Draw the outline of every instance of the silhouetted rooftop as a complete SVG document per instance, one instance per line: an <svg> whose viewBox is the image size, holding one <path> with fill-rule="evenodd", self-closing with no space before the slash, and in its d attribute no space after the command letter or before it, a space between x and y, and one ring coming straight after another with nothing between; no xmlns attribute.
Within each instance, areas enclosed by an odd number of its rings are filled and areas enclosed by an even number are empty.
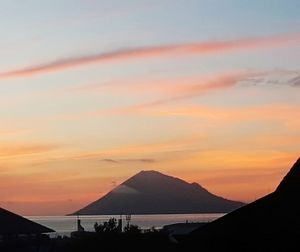
<svg viewBox="0 0 300 252"><path fill-rule="evenodd" d="M2 208L0 208L0 235L5 235L26 234L37 234L55 232L55 231L51 229L34 222L27 219Z"/></svg>
<svg viewBox="0 0 300 252"><path fill-rule="evenodd" d="M236 245L239 241L239 245L253 248L248 251L256 251L255 246L261 247L262 242L269 251L292 251L286 248L281 250L279 246L295 246L297 239L294 237L299 237L300 233L300 219L299 215L300 211L299 197L300 191L300 159L298 159L287 174L274 192L232 212L198 229L193 232L194 237L194 241L204 243L211 248L216 249L207 251L219 251L224 246L229 246L232 251L244 251ZM263 249L259 251L267 251Z"/></svg>
<svg viewBox="0 0 300 252"><path fill-rule="evenodd" d="M277 188L276 191L277 192L283 192L287 191L291 193L299 193L300 191L300 158L299 158L288 173L284 178Z"/></svg>

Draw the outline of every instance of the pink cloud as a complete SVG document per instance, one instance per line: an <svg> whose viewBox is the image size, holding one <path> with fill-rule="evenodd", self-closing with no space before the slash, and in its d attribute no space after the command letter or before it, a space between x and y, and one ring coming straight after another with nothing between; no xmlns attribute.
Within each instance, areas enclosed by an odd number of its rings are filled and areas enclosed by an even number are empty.
<svg viewBox="0 0 300 252"><path fill-rule="evenodd" d="M300 37L300 33L294 34L283 34L275 36L265 37L246 38L234 40L215 41L190 43L182 44L164 45L123 49L107 52L96 53L88 55L70 57L57 59L49 62L45 62L40 64L27 66L0 73L0 79L9 78L13 78L31 76L46 73L60 71L86 65L125 60L137 58L144 58L164 56L191 55L203 55L245 50L261 48L267 48L281 46L295 43L299 43Z"/></svg>

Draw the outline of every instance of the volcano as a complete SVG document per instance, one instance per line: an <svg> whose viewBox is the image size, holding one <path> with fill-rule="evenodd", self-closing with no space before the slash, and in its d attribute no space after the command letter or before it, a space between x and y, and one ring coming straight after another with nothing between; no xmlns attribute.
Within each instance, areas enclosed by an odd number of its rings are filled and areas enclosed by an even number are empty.
<svg viewBox="0 0 300 252"><path fill-rule="evenodd" d="M226 213L245 205L242 202L232 201L215 195L211 193L197 183L188 183L180 179L174 177L168 176L156 171L142 171L130 178L103 197L74 213L74 215L102 215L125 214L178 214L201 213Z"/></svg>

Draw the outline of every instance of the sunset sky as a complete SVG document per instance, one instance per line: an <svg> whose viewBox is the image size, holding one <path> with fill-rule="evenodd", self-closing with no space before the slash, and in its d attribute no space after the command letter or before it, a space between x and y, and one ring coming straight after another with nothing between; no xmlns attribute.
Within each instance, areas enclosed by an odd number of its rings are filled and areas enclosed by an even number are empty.
<svg viewBox="0 0 300 252"><path fill-rule="evenodd" d="M227 198L249 202L272 191L299 156L300 142L300 1L296 0L123 0L55 0L49 1L29 0L25 1L9 0L0 0L0 206L27 215L53 215L70 213L97 199L123 181L141 170L155 170L193 182L199 183L213 193Z"/></svg>

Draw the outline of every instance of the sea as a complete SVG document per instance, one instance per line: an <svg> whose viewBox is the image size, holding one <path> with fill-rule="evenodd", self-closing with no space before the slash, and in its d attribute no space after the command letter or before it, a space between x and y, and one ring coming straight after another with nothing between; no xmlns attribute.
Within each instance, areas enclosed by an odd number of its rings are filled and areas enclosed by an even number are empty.
<svg viewBox="0 0 300 252"><path fill-rule="evenodd" d="M167 214L145 215L130 215L130 223L138 226L143 229L155 228L160 229L165 225L177 223L190 222L210 222L224 215L219 213L211 213L207 214ZM51 235L52 237L59 236L70 236L70 232L76 231L77 227L77 216L25 216L29 219L40 224L50 228L57 232ZM86 215L84 216L79 216L82 225L86 231L94 231L94 225L96 222L100 224L112 218L120 219L120 215ZM125 225L127 221L126 218L123 214L122 218Z"/></svg>

